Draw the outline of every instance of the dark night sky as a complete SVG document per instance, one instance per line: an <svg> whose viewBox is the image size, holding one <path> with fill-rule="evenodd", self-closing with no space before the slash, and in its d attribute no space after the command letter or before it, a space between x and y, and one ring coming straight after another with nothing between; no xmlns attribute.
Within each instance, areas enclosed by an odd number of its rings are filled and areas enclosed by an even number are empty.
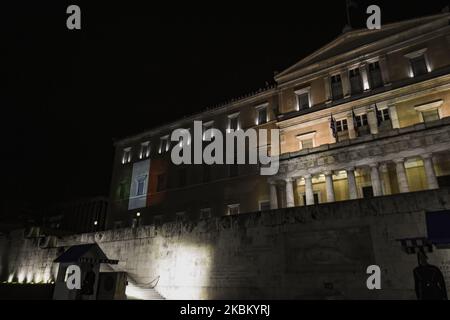
<svg viewBox="0 0 450 320"><path fill-rule="evenodd" d="M83 2L69 1L34 1L1 6L1 73L6 82L2 87L1 121L2 139L2 207L12 213L11 208L36 207L61 200L100 195L108 195L113 151L111 139L126 136L204 109L209 106L257 89L272 81L274 70L281 71L339 35L345 23L345 0L315 1L307 6L305 1L263 4L227 6L213 2L210 7L191 6L182 8L176 3L168 3L167 7L131 5L129 0L118 3L92 1ZM437 13L450 1L372 1L356 0L360 7L352 9L352 21L355 26L363 26L366 17L365 8L370 4L381 4L383 23ZM66 9L69 4L79 4L82 11L82 31L70 31L66 29Z"/></svg>

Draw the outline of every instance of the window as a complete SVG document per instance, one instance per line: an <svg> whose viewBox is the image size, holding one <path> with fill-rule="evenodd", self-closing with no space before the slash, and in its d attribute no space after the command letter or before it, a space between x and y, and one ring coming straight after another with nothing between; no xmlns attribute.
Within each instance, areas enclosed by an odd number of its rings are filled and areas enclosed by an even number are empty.
<svg viewBox="0 0 450 320"><path fill-rule="evenodd" d="M239 129L239 113L235 113L237 114L230 115L228 121L228 129L230 133L232 129L233 130L235 131Z"/></svg>
<svg viewBox="0 0 450 320"><path fill-rule="evenodd" d="M410 62L412 70L412 75L415 77L426 74L428 73L428 69L427 64L425 58L425 57L422 53L422 55L412 58L410 58Z"/></svg>
<svg viewBox="0 0 450 320"><path fill-rule="evenodd" d="M169 151L170 144L169 141L169 136L167 135L168 136L161 137L160 140L159 152L161 155L161 153Z"/></svg>
<svg viewBox="0 0 450 320"><path fill-rule="evenodd" d="M430 122L435 121L440 119L438 110L436 109L432 110L424 111L422 113L422 117L424 122Z"/></svg>
<svg viewBox="0 0 450 320"><path fill-rule="evenodd" d="M146 142L141 143L141 147L139 157L141 159L148 158L150 154L150 144L148 141Z"/></svg>
<svg viewBox="0 0 450 320"><path fill-rule="evenodd" d="M351 93L354 94L362 93L363 91L362 80L359 68L356 68L349 71L349 77L351 89Z"/></svg>
<svg viewBox="0 0 450 320"><path fill-rule="evenodd" d="M212 217L212 213L211 208L202 208L200 211L200 219L208 219Z"/></svg>
<svg viewBox="0 0 450 320"><path fill-rule="evenodd" d="M266 211L270 211L271 210L270 201L266 200L262 201L260 201L259 204L259 210L262 212Z"/></svg>
<svg viewBox="0 0 450 320"><path fill-rule="evenodd" d="M367 114L362 114L364 115L357 115L356 118L356 124L358 128L369 125L368 124L368 121Z"/></svg>
<svg viewBox="0 0 450 320"><path fill-rule="evenodd" d="M370 87L374 89L381 87L383 84L381 69L378 61L371 63L368 66Z"/></svg>
<svg viewBox="0 0 450 320"><path fill-rule="evenodd" d="M297 110L301 111L302 110L306 110L310 108L311 107L310 92L310 87L308 87L303 89L302 89L295 92L295 93L297 97L297 103L298 105Z"/></svg>
<svg viewBox="0 0 450 320"><path fill-rule="evenodd" d="M381 122L390 120L390 116L389 111L387 108L382 110L377 110L377 116L378 122Z"/></svg>
<svg viewBox="0 0 450 320"><path fill-rule="evenodd" d="M122 164L126 164L131 162L131 148L129 147L130 148L125 148L123 151L122 160Z"/></svg>
<svg viewBox="0 0 450 320"><path fill-rule="evenodd" d="M314 204L319 204L319 193L314 193ZM306 205L306 194L304 194L303 197L303 204Z"/></svg>
<svg viewBox="0 0 450 320"><path fill-rule="evenodd" d="M165 190L167 186L167 178L165 173L161 173L163 174L158 174L157 179L157 192L160 192Z"/></svg>
<svg viewBox="0 0 450 320"><path fill-rule="evenodd" d="M240 204L232 204L227 206L227 214L230 215L236 215L240 213Z"/></svg>
<svg viewBox="0 0 450 320"><path fill-rule="evenodd" d="M142 176L144 177L139 177L137 181L137 196L141 196L145 194L145 187L147 176Z"/></svg>
<svg viewBox="0 0 450 320"><path fill-rule="evenodd" d="M310 149L314 148L313 139L305 139L300 142L301 144L301 148L302 150L306 149Z"/></svg>
<svg viewBox="0 0 450 320"><path fill-rule="evenodd" d="M310 108L309 95L309 93L303 93L305 94L298 95L297 98L298 102L299 110L305 110Z"/></svg>
<svg viewBox="0 0 450 320"><path fill-rule="evenodd" d="M343 98L343 91L341 77L340 75L335 75L331 77L331 84L332 96L333 100L338 100Z"/></svg>
<svg viewBox="0 0 450 320"><path fill-rule="evenodd" d="M296 137L299 141L300 150L309 149L311 149L315 147L315 143L314 138L315 140L316 131L311 132L302 134L301 134Z"/></svg>
<svg viewBox="0 0 450 320"><path fill-rule="evenodd" d="M419 114L423 122L428 122L435 121L440 119L440 116L439 109L443 103L443 100L439 100L431 102L425 104L414 107L414 108Z"/></svg>
<svg viewBox="0 0 450 320"><path fill-rule="evenodd" d="M257 110L257 120L256 124L259 125L263 124L267 122L267 105L263 105L265 106L257 107L256 112Z"/></svg>
<svg viewBox="0 0 450 320"><path fill-rule="evenodd" d="M348 130L348 126L347 119L342 119L344 120L337 120L336 123L336 128L337 132L343 132Z"/></svg>
<svg viewBox="0 0 450 320"><path fill-rule="evenodd" d="M210 141L214 136L212 131L207 131L213 129L214 122L212 121L208 122L203 124L203 134L202 136L204 141Z"/></svg>

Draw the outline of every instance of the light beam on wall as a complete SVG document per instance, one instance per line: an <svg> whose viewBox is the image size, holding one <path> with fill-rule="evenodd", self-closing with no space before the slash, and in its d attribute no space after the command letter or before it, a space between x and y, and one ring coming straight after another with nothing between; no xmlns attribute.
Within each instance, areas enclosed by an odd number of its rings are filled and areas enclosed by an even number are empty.
<svg viewBox="0 0 450 320"><path fill-rule="evenodd" d="M152 280L159 276L159 280L155 288L157 292L167 299L184 300L195 300L207 298L206 288L209 286L210 270L213 256L210 246L204 246L185 244L181 243L176 244L172 242L167 249L171 254L162 254L155 252L159 259L153 259L154 266L150 264L151 274L148 279ZM143 288L140 284L135 285L130 283L126 289L126 294L129 299L149 299L148 294L148 289ZM155 241L161 241L161 248L164 247L163 243L168 240L161 238Z"/></svg>

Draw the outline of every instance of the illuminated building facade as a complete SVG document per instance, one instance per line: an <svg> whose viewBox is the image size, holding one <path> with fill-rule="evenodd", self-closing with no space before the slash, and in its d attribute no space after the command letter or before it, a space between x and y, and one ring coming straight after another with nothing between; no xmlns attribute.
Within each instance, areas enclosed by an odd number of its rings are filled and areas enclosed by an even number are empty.
<svg viewBox="0 0 450 320"><path fill-rule="evenodd" d="M218 107L116 142L108 227L115 228L144 225L179 219L196 219L289 207L310 205L433 189L450 185L450 147L444 138L450 136L450 16L449 13L385 25L379 31L357 30L347 32L291 67L275 76L276 85ZM193 121L202 121L205 129L214 127L221 130L257 128L280 129L280 170L276 176L261 177L258 165L173 165L170 158L170 135L173 130L183 128L192 130Z"/></svg>

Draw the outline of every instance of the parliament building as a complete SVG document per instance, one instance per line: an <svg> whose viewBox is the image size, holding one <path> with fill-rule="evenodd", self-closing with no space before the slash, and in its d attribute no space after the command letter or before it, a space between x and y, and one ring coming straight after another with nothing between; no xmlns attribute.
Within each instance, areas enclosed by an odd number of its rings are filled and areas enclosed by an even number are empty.
<svg viewBox="0 0 450 320"><path fill-rule="evenodd" d="M384 25L380 30L350 30L282 72L275 75L275 85L214 108L115 142L115 153L107 227L113 229L160 223L177 220L196 220L222 216L301 206L319 206L326 203L393 195L450 186L450 13L437 15ZM173 130L182 128L193 131L193 121L202 121L204 129L215 128L224 132L228 129L280 129L280 166L277 176L261 176L259 165L173 165L170 151L174 144L169 137Z"/></svg>

